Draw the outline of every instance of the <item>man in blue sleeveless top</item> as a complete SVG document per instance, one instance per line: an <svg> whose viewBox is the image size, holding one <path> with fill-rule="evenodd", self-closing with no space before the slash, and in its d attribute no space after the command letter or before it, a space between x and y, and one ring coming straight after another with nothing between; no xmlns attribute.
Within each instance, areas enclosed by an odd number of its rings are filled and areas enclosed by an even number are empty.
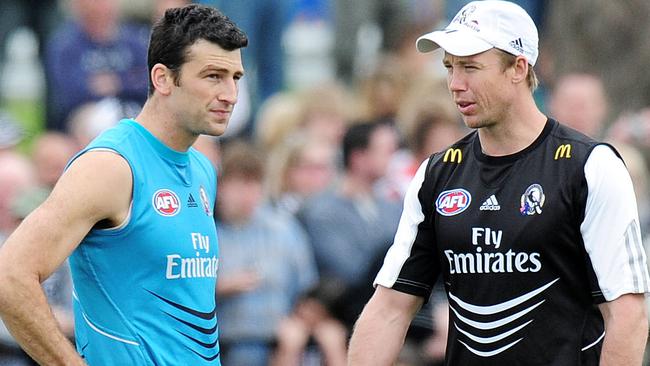
<svg viewBox="0 0 650 366"><path fill-rule="evenodd" d="M190 5L183 8L169 9L153 29L149 47L148 64L150 76L149 97L141 113L134 120L124 120L98 137L73 159L47 201L29 216L0 250L0 312L8 328L24 349L39 363L53 365L219 365L218 325L215 313L215 288L218 257L217 239L212 210L216 194L216 174L207 159L191 147L199 134L222 135L237 99L238 81L243 75L240 49L248 44L247 37L231 21L214 8ZM69 256L73 276L74 288L76 351L57 327L39 284Z"/></svg>

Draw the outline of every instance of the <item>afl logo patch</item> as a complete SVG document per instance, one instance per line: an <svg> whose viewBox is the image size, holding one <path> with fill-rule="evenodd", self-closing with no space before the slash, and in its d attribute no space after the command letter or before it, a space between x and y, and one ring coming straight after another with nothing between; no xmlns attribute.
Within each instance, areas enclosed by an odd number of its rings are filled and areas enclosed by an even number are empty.
<svg viewBox="0 0 650 366"><path fill-rule="evenodd" d="M451 216L459 214L468 208L471 202L471 196L469 192L464 189L454 189L441 192L438 197L435 203L437 212L444 216Z"/></svg>
<svg viewBox="0 0 650 366"><path fill-rule="evenodd" d="M179 212L181 207L179 199L177 195L173 191L166 189L160 189L154 193L152 201L153 206L158 213L163 216L175 216Z"/></svg>

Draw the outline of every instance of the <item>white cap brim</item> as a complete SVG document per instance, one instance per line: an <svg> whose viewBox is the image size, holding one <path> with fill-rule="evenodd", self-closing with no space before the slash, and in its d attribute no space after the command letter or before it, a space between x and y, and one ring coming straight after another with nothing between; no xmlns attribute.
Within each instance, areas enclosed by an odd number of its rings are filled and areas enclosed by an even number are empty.
<svg viewBox="0 0 650 366"><path fill-rule="evenodd" d="M484 52L494 47L493 45L478 37L475 32L467 30L447 29L448 30L436 31L424 35L418 38L416 42L417 50L423 53L430 52L435 50L441 48L450 54L457 56L469 56Z"/></svg>

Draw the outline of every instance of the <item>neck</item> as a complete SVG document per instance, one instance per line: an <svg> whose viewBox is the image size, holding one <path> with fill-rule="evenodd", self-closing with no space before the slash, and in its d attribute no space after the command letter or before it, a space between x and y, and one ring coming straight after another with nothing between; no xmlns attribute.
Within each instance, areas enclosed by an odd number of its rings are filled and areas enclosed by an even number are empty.
<svg viewBox="0 0 650 366"><path fill-rule="evenodd" d="M139 123L166 145L172 149L177 151L184 152L188 150L195 142L198 136L191 133L182 127L182 121L178 121L176 115L165 107L164 103L160 103L154 95L147 100L140 113L135 119Z"/></svg>
<svg viewBox="0 0 650 366"><path fill-rule="evenodd" d="M478 132L483 153L492 156L502 156L516 153L531 145L541 133L546 123L547 118L537 107L531 95L525 95L522 101L513 104L511 109L505 113L505 116L494 124L490 126L479 128Z"/></svg>

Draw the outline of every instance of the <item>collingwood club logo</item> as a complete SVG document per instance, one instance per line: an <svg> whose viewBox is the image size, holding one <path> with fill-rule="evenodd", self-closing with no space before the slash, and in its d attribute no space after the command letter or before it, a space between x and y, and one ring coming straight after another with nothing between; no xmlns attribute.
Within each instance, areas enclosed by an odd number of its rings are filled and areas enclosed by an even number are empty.
<svg viewBox="0 0 650 366"><path fill-rule="evenodd" d="M461 11L452 21L452 23L457 23L466 26L471 29L475 31L480 31L478 21L470 18L475 11L477 6L471 5Z"/></svg>
<svg viewBox="0 0 650 366"><path fill-rule="evenodd" d="M212 211L212 206L209 199L206 191L204 187L202 186L201 185L199 191L203 209L207 216L212 216L213 212Z"/></svg>
<svg viewBox="0 0 650 366"><path fill-rule="evenodd" d="M542 213L542 208L544 204L545 200L545 196L541 185L537 184L533 184L529 186L521 197L521 201L520 212L523 216L530 216Z"/></svg>

